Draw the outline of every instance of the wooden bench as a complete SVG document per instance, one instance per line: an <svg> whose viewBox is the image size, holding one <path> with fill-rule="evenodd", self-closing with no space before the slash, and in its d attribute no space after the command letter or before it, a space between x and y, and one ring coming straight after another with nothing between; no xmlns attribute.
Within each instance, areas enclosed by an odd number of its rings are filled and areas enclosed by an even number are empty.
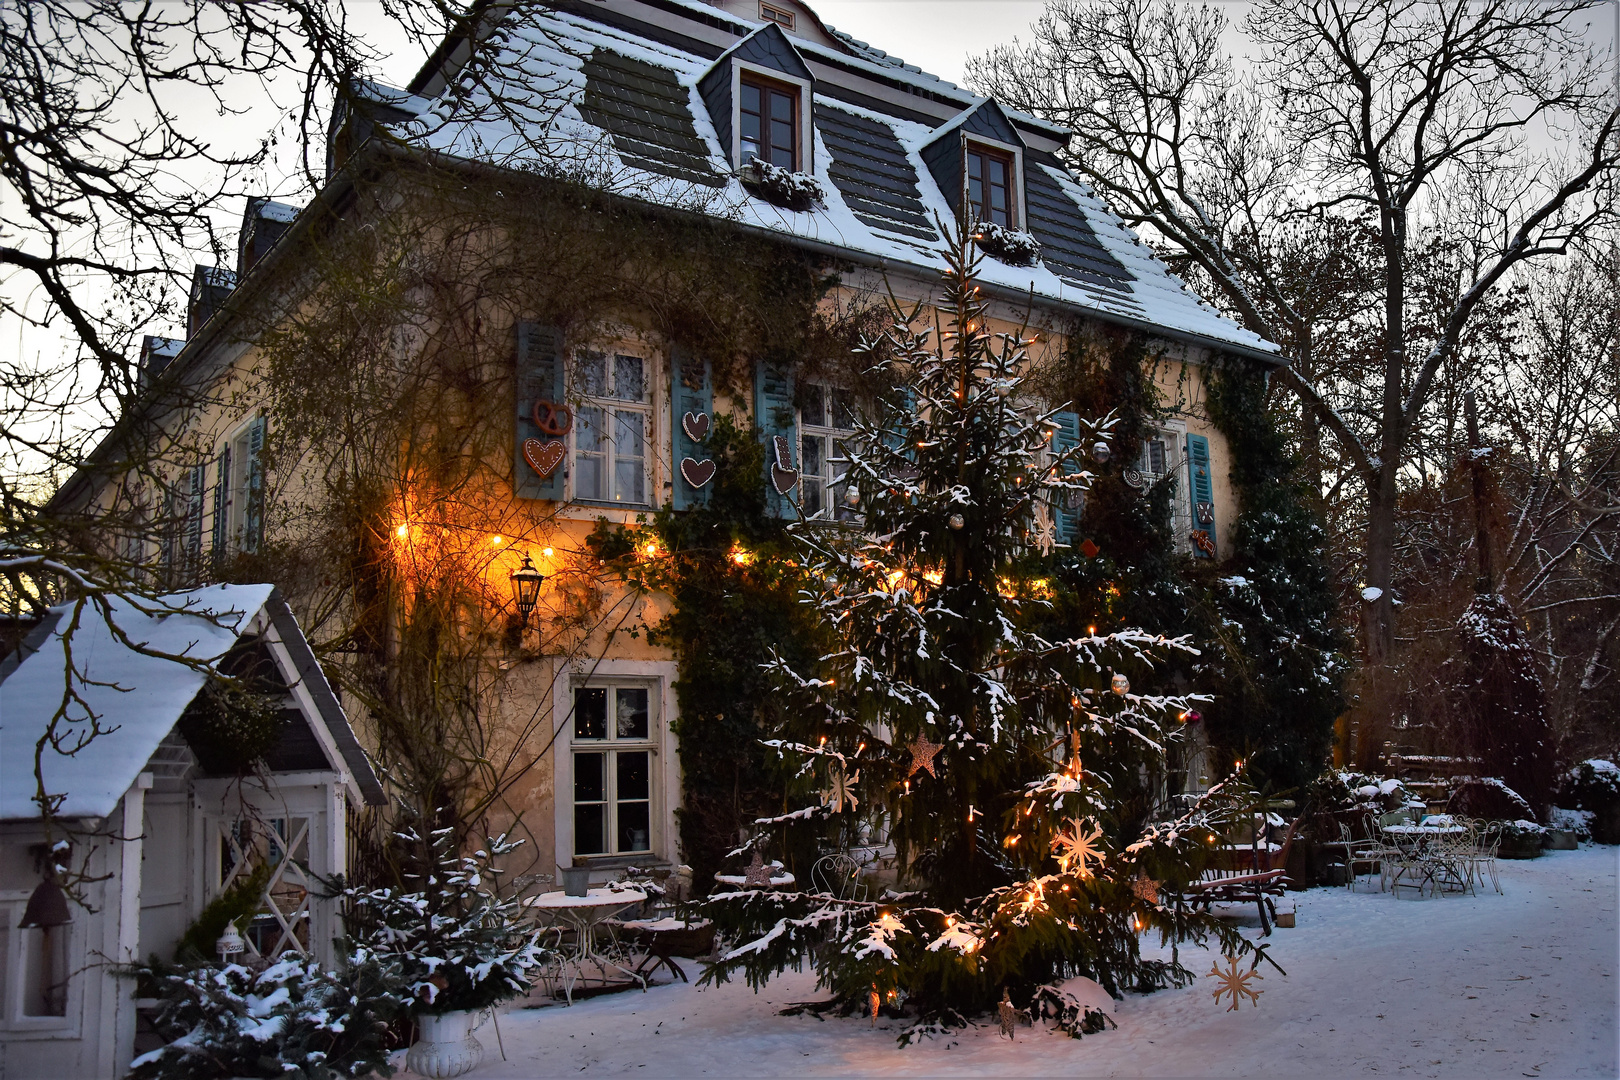
<svg viewBox="0 0 1620 1080"><path fill-rule="evenodd" d="M1292 842L1301 819L1297 818L1289 827L1280 846L1274 851L1268 846L1257 849L1236 847L1223 848L1214 853L1213 863L1198 880L1187 887L1187 896L1195 906L1208 910L1214 903L1254 903L1260 906L1263 923L1269 927L1276 918L1276 898L1282 895L1287 886L1286 865Z"/></svg>

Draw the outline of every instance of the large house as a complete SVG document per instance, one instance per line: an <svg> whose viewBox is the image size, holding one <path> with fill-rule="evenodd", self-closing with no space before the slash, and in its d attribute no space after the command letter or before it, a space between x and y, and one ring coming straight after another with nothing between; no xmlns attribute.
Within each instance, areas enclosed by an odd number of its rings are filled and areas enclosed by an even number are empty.
<svg viewBox="0 0 1620 1080"><path fill-rule="evenodd" d="M337 528L321 486L340 454L278 408L291 340L282 329L315 308L336 274L330 253L345 241L415 217L414 259L425 263L454 238L501 265L482 279L463 333L497 402L466 443L487 469L463 480L479 510L454 527L425 504L419 466L390 470L371 525L354 533L353 550L403 564L465 532L485 548L481 569L496 607L525 558L548 577L521 648L492 639L478 722L510 735L526 764L489 813L528 832L542 876L580 859L608 874L628 864L682 861L674 815L682 796L674 735L676 665L667 652L579 613L615 609L613 583L569 586L595 523L703 504L713 470L705 449L715 417L728 416L772 447L759 482L776 514L851 518L838 490L837 446L868 387L846 369L717 345L695 287L658 284L672 257L631 247L613 253L613 287L586 294L605 257L560 246L525 264L520 215L547 211L583 236L614 213L787 254L838 278L814 300L813 314L829 319L879 295L926 301L939 283L948 228L974 221L1003 241L979 272L997 320L1033 332L1032 365L1054 364L1078 334L1139 342L1164 404L1148 437L1123 451L1143 487L1171 477L1177 541L1190 559L1215 559L1228 549L1237 511L1225 441L1200 408L1210 362L1221 353L1280 364L1278 350L1201 303L1059 159L1069 133L964 90L829 27L798 0L561 0L554 4L481 3L406 88L357 87L333 121L325 185L303 209L261 200L248 207L235 270L198 268L184 341L151 339L142 363L153 388L150 419L167 433L162 492L127 482L111 441L62 491L58 502L108 513L121 504L163 523L161 544L138 528L115 543L186 586L229 571L233 557L310 544L312 515ZM337 669L368 648L385 666L404 638L368 642L345 618L377 603L378 589L316 600L333 576L306 563L280 583L312 632ZM427 328L398 328L399 357L450 346L449 316ZM442 416L387 444L388 452L460 428L451 388ZM510 217L471 242L446 223L483 205ZM1052 507L1057 542L1079 544L1074 506ZM381 738L362 700L344 699L364 742ZM310 379L331 378L353 347L320 360ZM1079 438L1075 416L1060 413L1056 442ZM631 620L652 621L666 601L654 597ZM176 406L175 386L211 391ZM432 288L425 270L400 295ZM342 395L340 376L318 403Z"/></svg>

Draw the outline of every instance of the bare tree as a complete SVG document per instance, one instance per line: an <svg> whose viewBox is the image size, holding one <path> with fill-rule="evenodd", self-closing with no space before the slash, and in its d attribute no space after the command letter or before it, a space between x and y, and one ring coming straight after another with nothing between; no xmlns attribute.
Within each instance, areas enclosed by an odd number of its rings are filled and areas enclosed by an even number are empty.
<svg viewBox="0 0 1620 1080"><path fill-rule="evenodd" d="M1613 183L1620 156L1616 111L1604 68L1582 37L1582 17L1601 6L1594 0L1536 3L1502 0L1473 4L1375 0L1260 0L1242 26L1257 50L1251 75L1241 76L1220 45L1225 19L1213 10L1150 0L1051 0L1030 44L999 49L969 65L973 85L1016 107L1065 123L1077 133L1068 158L1131 223L1154 229L1171 256L1198 269L1226 308L1251 329L1281 343L1295 366L1282 377L1332 435L1347 471L1366 491L1362 581L1366 656L1382 665L1394 646L1396 546L1401 484L1425 412L1442 372L1472 366L1463 345L1489 298L1525 263L1567 251L1614 220ZM1361 365L1321 367L1322 340L1350 324L1375 347ZM1297 274L1299 239L1332 227L1342 245L1317 274ZM1444 252L1455 272L1454 287L1413 295L1427 253ZM1536 149L1547 134L1576 149L1557 155ZM1331 302L1341 283L1349 283L1342 307Z"/></svg>

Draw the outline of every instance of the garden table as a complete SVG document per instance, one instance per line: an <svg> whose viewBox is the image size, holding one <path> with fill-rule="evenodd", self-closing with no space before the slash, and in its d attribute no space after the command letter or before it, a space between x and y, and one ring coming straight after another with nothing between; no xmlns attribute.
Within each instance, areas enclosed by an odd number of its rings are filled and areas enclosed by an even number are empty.
<svg viewBox="0 0 1620 1080"><path fill-rule="evenodd" d="M1459 825L1388 825L1381 827L1381 832L1399 854L1398 863L1390 879L1390 889L1393 894L1408 871L1421 877L1416 886L1421 897L1424 888L1433 884L1439 892L1438 876L1457 881L1462 875L1462 869L1456 866L1445 842L1467 835L1469 829Z"/></svg>
<svg viewBox="0 0 1620 1080"><path fill-rule="evenodd" d="M582 896L573 896L561 891L544 893L527 899L524 904L544 926L574 930L574 940L571 946L559 943L559 975L567 1001L572 1005L572 990L577 983L584 980L586 965L595 966L604 982L608 981L607 968L613 967L646 987L645 978L620 964L616 958L616 939L612 954L599 949L597 932L602 923L629 908L645 902L648 894L640 890L629 888L591 888ZM610 927L608 937L613 940Z"/></svg>

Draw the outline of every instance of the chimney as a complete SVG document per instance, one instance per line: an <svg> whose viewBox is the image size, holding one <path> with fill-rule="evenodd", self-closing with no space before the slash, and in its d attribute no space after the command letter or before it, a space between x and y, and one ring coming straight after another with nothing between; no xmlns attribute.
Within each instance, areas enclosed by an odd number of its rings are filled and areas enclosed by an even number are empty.
<svg viewBox="0 0 1620 1080"><path fill-rule="evenodd" d="M188 307L187 339L194 338L232 292L236 284L236 274L221 268L196 265L194 272Z"/></svg>
<svg viewBox="0 0 1620 1080"><path fill-rule="evenodd" d="M244 276L274 245L289 228L299 213L298 207L261 198L250 198L247 203L239 239L237 270L238 278Z"/></svg>

